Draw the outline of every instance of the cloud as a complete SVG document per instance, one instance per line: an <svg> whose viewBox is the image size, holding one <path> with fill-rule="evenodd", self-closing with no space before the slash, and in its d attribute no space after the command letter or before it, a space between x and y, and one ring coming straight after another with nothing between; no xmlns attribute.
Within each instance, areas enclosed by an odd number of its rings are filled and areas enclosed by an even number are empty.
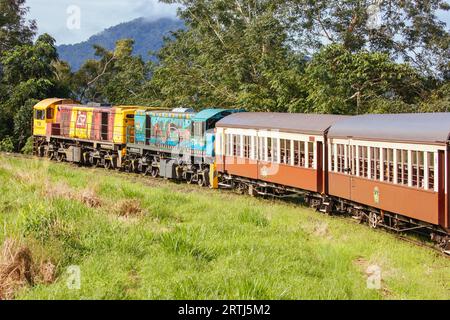
<svg viewBox="0 0 450 320"><path fill-rule="evenodd" d="M153 20L164 17L175 17L177 6L161 3L157 0L60 0L56 1L52 0L28 0L26 5L30 7L29 18L36 20L38 25L39 33L48 33L55 37L57 44L67 44L80 42L86 40L91 36L109 27L141 17ZM68 13L68 7L79 8L80 20L79 28L71 28L67 27L68 19L74 19L74 11Z"/></svg>

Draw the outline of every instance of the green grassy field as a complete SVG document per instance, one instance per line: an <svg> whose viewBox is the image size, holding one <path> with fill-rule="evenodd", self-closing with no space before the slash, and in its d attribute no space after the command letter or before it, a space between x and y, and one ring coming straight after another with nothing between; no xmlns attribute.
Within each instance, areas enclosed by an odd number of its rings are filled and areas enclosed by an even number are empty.
<svg viewBox="0 0 450 320"><path fill-rule="evenodd" d="M278 201L261 200L224 191L218 191L99 169L84 168L38 160L21 159L0 155L0 244L12 243L30 250L35 271L45 262L55 267L53 274L46 282L42 275L30 284L26 283L14 288L14 298L19 299L423 299L450 299L450 260L431 251L399 240L384 231L374 231L349 219L323 216L307 208ZM367 268L373 265L380 266L382 279L380 290L367 288ZM81 289L69 289L67 268L72 265L79 266L81 273Z"/></svg>

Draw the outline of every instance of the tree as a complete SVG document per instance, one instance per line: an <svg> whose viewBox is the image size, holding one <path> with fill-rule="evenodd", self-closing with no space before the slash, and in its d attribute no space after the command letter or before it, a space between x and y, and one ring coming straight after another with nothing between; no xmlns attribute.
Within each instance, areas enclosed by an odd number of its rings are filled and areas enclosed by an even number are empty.
<svg viewBox="0 0 450 320"><path fill-rule="evenodd" d="M47 34L45 34L38 37L38 38L34 44L28 44L17 46L12 50L5 52L2 57L1 60L3 67L3 81L10 86L14 86L29 79L48 79L53 77L55 70L52 63L58 59L58 55L55 45L55 40Z"/></svg>
<svg viewBox="0 0 450 320"><path fill-rule="evenodd" d="M450 35L444 22L440 21L437 16L437 10L449 11L450 6L446 0L411 0L407 1L389 0L287 0L283 21L290 26L290 33L295 43L303 49L307 48L314 51L328 43L341 44L346 49L352 52L357 52L364 49L373 52L381 52L389 54L391 58L396 59L400 58L416 67L422 72L431 75L437 70L444 71L450 60Z"/></svg>
<svg viewBox="0 0 450 320"><path fill-rule="evenodd" d="M77 95L82 101L94 101L107 102L115 104L123 104L128 103L133 100L137 100L142 93L143 87L149 79L149 72L148 65L144 63L141 57L132 56L133 46L134 42L129 39L118 40L114 51L109 51L99 46L95 46L96 50L96 55L101 59L97 60L88 60L74 76L74 79Z"/></svg>
<svg viewBox="0 0 450 320"><path fill-rule="evenodd" d="M0 91L6 92L0 101L0 139L6 136L13 136L16 150L20 150L27 137L19 135L22 129L24 133L29 134L29 129L22 125L24 122L22 116L31 117L29 102L30 99L36 99L40 100L52 96L57 96L70 97L70 92L66 86L57 80L58 70L54 67L58 65L58 57L54 39L45 33L39 37L34 44L29 44L17 45L12 49L4 52L0 59L0 63L3 67L3 76L0 82Z"/></svg>
<svg viewBox="0 0 450 320"><path fill-rule="evenodd" d="M420 112L450 112L450 82L447 81L440 86L436 89L432 91L428 98L421 103L419 107Z"/></svg>
<svg viewBox="0 0 450 320"><path fill-rule="evenodd" d="M33 106L39 101L35 99L28 99L24 104L14 116L14 138L16 142L15 144L17 148L17 150L21 150L24 146L28 139L32 134Z"/></svg>
<svg viewBox="0 0 450 320"><path fill-rule="evenodd" d="M25 17L29 9L23 5L25 5L25 0L0 0L0 55L4 52L13 49L16 45L30 44L35 34L36 24L34 20L29 20L27 21Z"/></svg>
<svg viewBox="0 0 450 320"><path fill-rule="evenodd" d="M352 114L360 114L370 112L400 112L413 111L413 104L425 97L426 93L423 80L415 70L406 64L399 64L390 60L387 54L362 51L354 54L341 45L329 45L316 54L306 69L304 77L305 86L308 90L308 101L311 107L309 111L323 113ZM389 110L389 103L392 103L393 110Z"/></svg>
<svg viewBox="0 0 450 320"><path fill-rule="evenodd" d="M299 85L299 77L305 61L303 55L292 52L286 44L287 34L285 26L281 24L277 16L278 1L258 1L250 0L228 1L224 0L202 1L190 0L186 1L166 1L171 3L175 2L183 6L178 15L185 20L188 30L176 32L171 39L167 40L165 46L159 54L160 64L155 70L153 81L155 87L160 88L163 105L192 105L202 108L214 106L223 107L242 107L249 110L284 111L301 108L304 92Z"/></svg>

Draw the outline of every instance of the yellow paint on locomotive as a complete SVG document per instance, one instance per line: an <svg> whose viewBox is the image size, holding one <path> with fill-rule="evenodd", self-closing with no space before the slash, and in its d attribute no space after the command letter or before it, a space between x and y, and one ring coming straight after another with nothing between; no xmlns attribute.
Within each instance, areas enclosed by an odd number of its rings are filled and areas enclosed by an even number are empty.
<svg viewBox="0 0 450 320"><path fill-rule="evenodd" d="M72 112L70 126L69 137L74 138L81 139L85 139L87 140L91 138L91 133L93 113L94 108L90 107L81 106L79 107L73 107Z"/></svg>
<svg viewBox="0 0 450 320"><path fill-rule="evenodd" d="M141 107L129 106L119 106L115 108L114 124L113 133L113 143L124 144L128 142L133 143L134 141L134 119L135 111Z"/></svg>
<svg viewBox="0 0 450 320"><path fill-rule="evenodd" d="M94 107L80 105L72 100L68 99L53 98L42 100L34 106L33 135L38 136L46 136L48 132L48 125L56 122L58 110L57 106L70 104L75 105L72 110L69 134L69 138L91 140L94 111ZM113 142L119 144L124 144L128 142L134 142L134 115L137 110L153 110L158 108L156 107L132 106L119 106L112 109L113 126L112 130L113 134Z"/></svg>
<svg viewBox="0 0 450 320"><path fill-rule="evenodd" d="M217 165L215 161L214 163L210 164L210 169L209 173L210 187L212 189L218 189L219 187L219 182L218 178Z"/></svg>
<svg viewBox="0 0 450 320"><path fill-rule="evenodd" d="M53 98L49 98L41 101L36 104L33 108L33 136L46 136L47 132L47 128L49 124L55 123L56 116L57 110L56 106L64 104L72 104L77 103L72 100L68 99Z"/></svg>

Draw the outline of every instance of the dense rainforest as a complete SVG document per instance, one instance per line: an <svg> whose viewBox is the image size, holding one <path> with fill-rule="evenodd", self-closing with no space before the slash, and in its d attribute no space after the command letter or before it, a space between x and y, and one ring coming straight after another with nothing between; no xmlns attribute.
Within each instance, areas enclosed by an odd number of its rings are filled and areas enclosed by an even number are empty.
<svg viewBox="0 0 450 320"><path fill-rule="evenodd" d="M375 1L359 0L161 0L181 5L178 14L185 27L167 36L159 52L149 52L150 57L134 54L134 39L120 39L111 50L94 43L95 59L87 59L76 71L59 58L54 38L47 34L37 35L36 23L27 19L26 0L0 0L0 151L20 151L26 149L31 133L32 106L40 99L48 97L70 97L82 102L92 101L115 104L134 104L169 107L189 106L198 109L210 107L241 108L251 111L298 112L347 114L414 112L446 112L450 106L450 28L438 18L438 11L450 11L450 5L444 0Z"/></svg>

